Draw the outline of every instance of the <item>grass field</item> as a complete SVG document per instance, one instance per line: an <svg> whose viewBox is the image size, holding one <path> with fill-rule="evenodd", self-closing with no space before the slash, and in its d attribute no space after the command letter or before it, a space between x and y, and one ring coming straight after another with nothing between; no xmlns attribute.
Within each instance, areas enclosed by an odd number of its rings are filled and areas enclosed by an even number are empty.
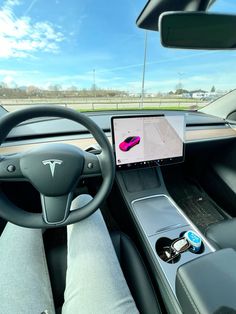
<svg viewBox="0 0 236 314"><path fill-rule="evenodd" d="M125 97L113 97L108 99L106 98L70 98L66 99L62 98L48 99L44 98L40 99L1 99L0 104L9 111L13 111L29 106L50 104L53 105L60 105L82 111L93 111L116 110L125 110L150 109L157 109L188 110L186 109L194 110L207 104L199 100L194 99L182 98L174 97L176 98L145 98L142 103L141 98Z"/></svg>

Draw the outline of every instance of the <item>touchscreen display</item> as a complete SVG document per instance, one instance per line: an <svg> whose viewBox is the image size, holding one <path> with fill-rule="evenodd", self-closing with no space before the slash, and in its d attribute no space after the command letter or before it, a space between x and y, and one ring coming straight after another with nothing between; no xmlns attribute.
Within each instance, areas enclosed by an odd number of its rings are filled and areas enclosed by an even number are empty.
<svg viewBox="0 0 236 314"><path fill-rule="evenodd" d="M112 139L115 152L116 164L117 166L137 164L145 165L147 162L154 161L158 164L162 164L179 161L183 159L184 149L183 145L185 125L184 116L176 115L167 116L161 115L154 116L140 116L118 117L112 117Z"/></svg>

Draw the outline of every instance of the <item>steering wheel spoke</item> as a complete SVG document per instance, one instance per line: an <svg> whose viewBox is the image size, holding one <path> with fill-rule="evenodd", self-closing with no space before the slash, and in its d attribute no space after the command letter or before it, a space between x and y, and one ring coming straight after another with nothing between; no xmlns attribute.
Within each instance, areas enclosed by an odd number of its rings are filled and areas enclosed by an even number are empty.
<svg viewBox="0 0 236 314"><path fill-rule="evenodd" d="M22 155L23 154L13 154L11 155L1 155L0 160L0 181L14 181L26 179L22 173L20 166L20 162Z"/></svg>
<svg viewBox="0 0 236 314"><path fill-rule="evenodd" d="M66 220L69 215L72 199L73 195L74 194L70 193L69 194L60 196L50 196L40 195L42 207L43 217L44 221L49 225L57 225L62 223Z"/></svg>
<svg viewBox="0 0 236 314"><path fill-rule="evenodd" d="M91 177L102 175L102 172L99 155L96 155L88 152L84 152L84 166L82 174L82 178Z"/></svg>

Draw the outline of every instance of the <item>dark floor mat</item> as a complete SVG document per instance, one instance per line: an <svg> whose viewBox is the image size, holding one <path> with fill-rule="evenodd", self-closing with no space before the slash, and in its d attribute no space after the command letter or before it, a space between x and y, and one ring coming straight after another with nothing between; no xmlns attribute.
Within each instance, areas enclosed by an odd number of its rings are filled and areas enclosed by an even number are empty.
<svg viewBox="0 0 236 314"><path fill-rule="evenodd" d="M187 179L179 176L178 185L176 181L169 180L168 190L176 202L194 224L204 233L207 227L211 224L216 223L228 218L224 212L208 195L201 187L196 181L189 178Z"/></svg>
<svg viewBox="0 0 236 314"><path fill-rule="evenodd" d="M209 198L204 195L198 197L194 196L190 196L181 200L178 202L180 207L194 224L204 233L207 227L211 224L224 220L224 216L220 214L217 207Z"/></svg>

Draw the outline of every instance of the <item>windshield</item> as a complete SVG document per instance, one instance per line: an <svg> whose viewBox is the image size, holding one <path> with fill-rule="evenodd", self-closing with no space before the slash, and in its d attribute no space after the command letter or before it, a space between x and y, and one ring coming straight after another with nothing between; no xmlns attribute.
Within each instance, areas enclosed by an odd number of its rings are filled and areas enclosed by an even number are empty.
<svg viewBox="0 0 236 314"><path fill-rule="evenodd" d="M53 0L49 1L31 0L2 0L0 6L0 104L9 111L39 104L57 104L67 106L82 111L98 110L155 109L195 110L203 107L213 100L227 93L236 87L236 76L234 56L235 51L198 51L169 49L161 47L159 33L147 31L137 28L135 21L145 4L144 0L97 1L93 0ZM235 0L221 0L212 5L211 11L230 12L236 12L236 5Z"/></svg>

